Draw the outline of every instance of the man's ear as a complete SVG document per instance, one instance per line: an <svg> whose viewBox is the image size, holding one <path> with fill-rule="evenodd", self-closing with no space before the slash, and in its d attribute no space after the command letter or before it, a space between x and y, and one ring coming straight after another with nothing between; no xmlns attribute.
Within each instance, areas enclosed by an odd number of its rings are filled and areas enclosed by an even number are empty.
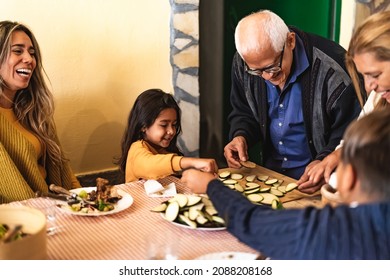
<svg viewBox="0 0 390 280"><path fill-rule="evenodd" d="M287 36L287 38L286 43L289 48L294 49L296 44L296 34L293 32L289 32Z"/></svg>
<svg viewBox="0 0 390 280"><path fill-rule="evenodd" d="M358 191L359 193L359 189L360 185L358 184L358 180L356 171L352 165L350 164L346 164L342 166L342 170L339 170L342 172L341 176L338 176L337 188L344 202L350 203L351 202L355 201L356 192Z"/></svg>

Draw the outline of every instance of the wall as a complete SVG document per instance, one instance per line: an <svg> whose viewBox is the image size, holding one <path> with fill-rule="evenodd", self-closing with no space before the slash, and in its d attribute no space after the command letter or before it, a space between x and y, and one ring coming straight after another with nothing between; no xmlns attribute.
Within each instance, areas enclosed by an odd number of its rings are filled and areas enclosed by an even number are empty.
<svg viewBox="0 0 390 280"><path fill-rule="evenodd" d="M355 0L343 0L342 3L341 13L340 30L340 38L339 43L346 49L348 49L350 39L353 31L355 20L356 4Z"/></svg>
<svg viewBox="0 0 390 280"><path fill-rule="evenodd" d="M8 20L19 21L29 26L37 37L43 56L43 64L50 79L56 102L55 120L57 124L59 137L76 174L93 172L115 168L112 159L120 154L120 142L129 111L139 93L148 88L157 87L172 93L172 69L170 63L170 4L168 0L65 0L0 0L0 20Z"/></svg>
<svg viewBox="0 0 390 280"><path fill-rule="evenodd" d="M147 88L158 87L173 93L171 59L177 54L169 48L186 49L199 39L194 21L198 15L194 13L192 5L198 5L200 0L66 0L1 0L0 20L17 20L30 26L38 39L42 50L45 68L50 78L56 102L56 111L55 118L58 128L59 136L76 174L108 170L116 167L112 159L120 154L120 142L128 113L138 94ZM175 95L179 95L183 112L183 141L186 153L196 156L198 152L198 129L203 127L203 142L201 141L200 156L215 157L222 153L223 146L215 145L221 141L206 124L208 118L218 122L218 127L223 127L227 122L216 108L221 107L221 103L213 104L210 98L200 98L200 103L207 107L208 114L201 114L199 123L197 108L192 108L191 102L197 106L199 89L195 81L190 80L184 75L173 75L182 79L175 79ZM199 17L209 16L214 20L209 26L203 26L203 39L207 39L207 34L222 43L223 36L216 31L216 19L223 8L223 0L205 1L200 3L208 4ZM340 43L347 48L353 26L355 0L342 0ZM199 94L205 96L215 95L215 91L221 91L220 83L216 83L216 79L203 75L207 88L200 88ZM203 51L203 63L205 50L211 56L221 58L222 54L220 46L215 48L209 44L201 44ZM187 74L193 70L197 71L197 63L183 68ZM221 79L221 69L213 63L205 68L216 70ZM177 16L171 19L171 4L176 6ZM183 91L194 92L193 98L185 98ZM170 36L170 32L177 28L179 36L174 34L174 42ZM185 39L181 38L187 28L191 31ZM187 10L189 17L185 18L180 14ZM222 68L230 71L230 64ZM179 47L178 40L184 45ZM191 44L186 42L190 38Z"/></svg>

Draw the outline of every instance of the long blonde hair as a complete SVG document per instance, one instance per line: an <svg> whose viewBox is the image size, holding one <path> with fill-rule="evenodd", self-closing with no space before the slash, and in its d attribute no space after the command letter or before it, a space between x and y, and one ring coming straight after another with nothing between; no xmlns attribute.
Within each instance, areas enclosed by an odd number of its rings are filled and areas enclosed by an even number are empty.
<svg viewBox="0 0 390 280"><path fill-rule="evenodd" d="M376 13L367 18L353 33L346 56L346 67L351 77L361 106L363 107L366 98L366 94L363 82L359 79L359 75L353 60L354 56L358 54L369 52L375 55L375 58L380 61L390 61L390 11L385 11ZM381 99L381 100L376 107L387 107L389 105L385 99Z"/></svg>
<svg viewBox="0 0 390 280"><path fill-rule="evenodd" d="M11 36L14 31L23 31L31 40L35 51L36 67L32 74L28 87L17 92L14 99L13 109L17 118L21 124L31 130L38 138L43 148L43 155L42 162L44 165L48 156L54 163L60 163L64 158L56 138L56 130L53 117L54 113L54 105L53 96L46 83L44 77L47 77L42 64L42 59L39 45L35 37L29 28L24 25L17 22L5 21L0 21L0 63L3 64L8 58L10 54L11 42ZM0 76L0 96L4 94L3 91L5 85L3 80Z"/></svg>

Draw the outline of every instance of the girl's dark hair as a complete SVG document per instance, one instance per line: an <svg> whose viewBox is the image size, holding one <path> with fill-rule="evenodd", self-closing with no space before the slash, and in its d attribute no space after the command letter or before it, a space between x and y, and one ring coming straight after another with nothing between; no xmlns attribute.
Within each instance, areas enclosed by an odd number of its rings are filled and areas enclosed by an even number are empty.
<svg viewBox="0 0 390 280"><path fill-rule="evenodd" d="M159 89L150 89L141 93L137 98L129 114L127 126L124 133L121 144L121 150L122 154L117 163L121 171L125 173L126 164L128 152L132 143L145 138L143 133L141 128L149 128L164 109L175 109L177 116L176 129L176 133L166 150L173 153L182 154L177 146L177 138L181 131L181 111L173 96Z"/></svg>

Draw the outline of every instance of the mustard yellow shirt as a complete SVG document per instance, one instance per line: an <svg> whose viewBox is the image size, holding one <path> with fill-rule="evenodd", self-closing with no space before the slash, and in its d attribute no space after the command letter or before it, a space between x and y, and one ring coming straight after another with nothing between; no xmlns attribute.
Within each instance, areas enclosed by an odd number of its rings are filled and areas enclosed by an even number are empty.
<svg viewBox="0 0 390 280"><path fill-rule="evenodd" d="M126 165L125 178L126 182L136 181L142 179L159 179L173 174L182 170L180 163L182 157L174 153L169 153L163 150L159 152L144 140L140 140L133 143L129 150Z"/></svg>
<svg viewBox="0 0 390 280"><path fill-rule="evenodd" d="M71 169L69 161L54 162L49 158L46 159L46 164L45 169L38 164L39 154L43 153L42 147L38 147L39 140L33 144L34 140L29 140L21 130L20 126L11 119L9 110L3 108L0 112L0 204L35 197L35 192L40 191L43 193L48 193L48 184L52 183L63 187L69 189L81 186ZM55 136L54 140L60 146L55 130L54 132Z"/></svg>
<svg viewBox="0 0 390 280"><path fill-rule="evenodd" d="M12 108L4 108L0 107L0 112L16 129L20 131L23 135L33 146L37 156L36 160L39 162L39 160L42 156L42 146L38 138L32 132L28 130L23 126L20 123L17 119L15 114ZM44 179L47 176L46 171L44 167L38 163L39 170L43 177Z"/></svg>

